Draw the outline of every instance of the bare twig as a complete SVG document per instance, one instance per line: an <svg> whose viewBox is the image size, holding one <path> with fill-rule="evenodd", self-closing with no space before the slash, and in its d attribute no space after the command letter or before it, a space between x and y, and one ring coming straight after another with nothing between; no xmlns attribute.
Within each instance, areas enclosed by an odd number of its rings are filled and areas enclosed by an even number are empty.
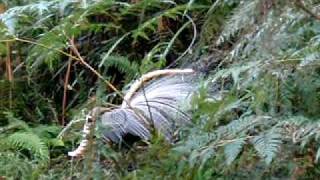
<svg viewBox="0 0 320 180"><path fill-rule="evenodd" d="M70 45L71 45L71 49L75 54L78 58L81 63L96 75L101 79L116 93L123 99L123 104L127 105L127 107L131 109L140 119L144 121L146 125L150 125L148 121L144 118L142 114L137 111L133 108L131 106L129 102L115 86L110 82L105 79L104 78L104 77L91 66L86 62L80 54L75 44L73 39L69 39Z"/></svg>
<svg viewBox="0 0 320 180"><path fill-rule="evenodd" d="M71 46L71 50L75 53L76 56L74 56L70 54L59 49L55 49L40 43L32 41L32 40L23 39L16 37L12 39L0 40L0 42L13 42L17 41L31 44L35 45L40 46L47 49L51 49L54 51L56 51L74 60L78 61L91 71L97 76L101 79L114 91L123 99L124 99L124 97L120 91L108 81L98 72L83 59L75 45L74 41L70 39L69 41ZM127 102L126 100L123 101ZM130 106L129 104L128 106Z"/></svg>
<svg viewBox="0 0 320 180"><path fill-rule="evenodd" d="M13 77L12 66L11 51L11 47L10 42L6 42L7 55L6 58L6 71L8 80L10 83L9 100L9 106L11 110L12 107L12 98L13 82Z"/></svg>
<svg viewBox="0 0 320 180"><path fill-rule="evenodd" d="M16 37L12 39L10 39L0 40L0 42L13 42L17 41L31 44L43 47L44 48L52 50L60 53L61 54L62 54L75 60L80 61L80 59L74 56L70 55L70 54L59 49L52 48L46 45L36 42L32 40L24 39Z"/></svg>
<svg viewBox="0 0 320 180"><path fill-rule="evenodd" d="M123 96L121 92L111 83L108 81L104 79L104 77L91 66L86 62L80 54L77 48L76 47L76 46L73 39L70 39L69 42L71 47L70 47L71 49L75 54L78 58L77 59L85 66L96 75L101 79L114 91L121 97L123 98Z"/></svg>
<svg viewBox="0 0 320 180"><path fill-rule="evenodd" d="M6 69L8 81L12 82L13 79L12 68L11 52L11 49L10 42L6 42L7 53L6 62Z"/></svg>
<svg viewBox="0 0 320 180"><path fill-rule="evenodd" d="M312 17L318 20L320 20L320 15L318 15L313 12L311 11L313 10L308 9L305 5L303 1L304 0L296 0L295 3L296 6L308 14Z"/></svg>
<svg viewBox="0 0 320 180"><path fill-rule="evenodd" d="M71 58L68 63L68 65L65 77L64 84L63 100L62 101L62 114L61 125L64 126L65 124L65 115L66 111L67 97L67 93L69 81L70 74L72 62Z"/></svg>
<svg viewBox="0 0 320 180"><path fill-rule="evenodd" d="M68 130L69 132L69 130L74 124L85 121L85 119L76 119L78 120L73 120L68 123L64 128L58 135L57 138L61 139L65 135Z"/></svg>

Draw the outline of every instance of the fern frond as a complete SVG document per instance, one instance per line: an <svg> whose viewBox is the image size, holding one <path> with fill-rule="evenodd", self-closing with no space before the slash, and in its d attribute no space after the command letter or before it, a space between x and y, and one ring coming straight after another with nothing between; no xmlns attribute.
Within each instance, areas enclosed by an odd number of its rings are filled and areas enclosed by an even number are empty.
<svg viewBox="0 0 320 180"><path fill-rule="evenodd" d="M120 72L127 75L128 78L133 78L137 75L139 67L137 63L129 61L129 59L123 56L108 56L106 60L104 55L103 59L105 59L104 64L103 64L106 69L106 71L111 67L113 67L117 69Z"/></svg>
<svg viewBox="0 0 320 180"><path fill-rule="evenodd" d="M135 40L139 37L149 40L148 31L151 31L151 33L155 32L157 30L158 22L161 17L165 17L175 19L179 16L181 16L188 6L184 5L179 5L177 6L166 10L162 13L146 21L142 24L135 30L132 32L132 36ZM193 10L197 9L202 10L200 9L205 9L209 8L207 6L195 5L191 7Z"/></svg>
<svg viewBox="0 0 320 180"><path fill-rule="evenodd" d="M279 129L273 129L275 130L271 130L265 133L263 133L253 138L251 141L255 149L261 158L263 158L268 165L272 162L273 159L276 155L279 150L280 146L282 143L282 136Z"/></svg>
<svg viewBox="0 0 320 180"><path fill-rule="evenodd" d="M49 150L47 146L38 136L33 133L27 132L17 132L12 134L5 140L5 141L9 148L12 148L18 150L24 149L29 150L32 154L34 156L42 162L43 162L47 163L49 159Z"/></svg>
<svg viewBox="0 0 320 180"><path fill-rule="evenodd" d="M242 149L246 142L246 139L244 138L240 138L224 146L224 153L226 160L227 165L231 165L233 161L237 158L237 156L241 153Z"/></svg>
<svg viewBox="0 0 320 180"><path fill-rule="evenodd" d="M0 15L0 17L1 21L5 24L7 28L12 35L16 34L16 30L18 26L19 20L18 22L19 14L21 18L22 16L20 15L25 14L31 14L35 15L34 17L42 18L44 14L44 13L48 12L48 8L55 4L55 2L41 2L37 3L24 6L20 6L12 8L11 8L3 14Z"/></svg>
<svg viewBox="0 0 320 180"><path fill-rule="evenodd" d="M234 36L240 31L245 28L251 27L254 23L255 18L256 16L258 4L260 3L260 0L252 0L254 1L246 2L242 1L238 7L233 11L233 15L231 16L229 21L228 21L224 27L220 36L218 39L217 44L220 44L231 39Z"/></svg>
<svg viewBox="0 0 320 180"><path fill-rule="evenodd" d="M3 176L10 179L32 179L32 173L34 169L32 168L35 167L35 164L26 157L19 153L20 152L14 153L6 151L1 151L0 154L0 173L3 178Z"/></svg>
<svg viewBox="0 0 320 180"><path fill-rule="evenodd" d="M46 64L49 68L51 71L55 69L59 63L61 59L62 55L59 51L59 50L63 50L67 47L66 40L67 42L66 37L65 37L61 34L57 33L54 30L44 34L38 39L36 43L46 46L47 47L44 47L36 45L32 47L27 58L27 63L29 70L33 73L37 71L41 65Z"/></svg>
<svg viewBox="0 0 320 180"><path fill-rule="evenodd" d="M202 166L216 154L216 152L214 148L207 148L201 151L198 151L196 150L191 153L189 159L189 165L190 167L194 167L196 165L200 165L200 167Z"/></svg>
<svg viewBox="0 0 320 180"><path fill-rule="evenodd" d="M3 127L0 128L0 133L9 130L15 129L30 130L30 129L27 123L21 120L20 118L15 116L12 112L8 111L9 112L2 112L5 116L9 123L7 126Z"/></svg>
<svg viewBox="0 0 320 180"><path fill-rule="evenodd" d="M46 23L51 24L47 22L52 21L51 17L58 13L64 12L64 9L72 4L76 4L76 1L66 1L62 2L58 0L54 0L52 1L41 1L22 6L18 6L11 8L4 13L0 15L0 20L5 24L11 35L16 35L27 32L29 30L33 30L38 28L48 30L46 24Z"/></svg>
<svg viewBox="0 0 320 180"><path fill-rule="evenodd" d="M105 55L103 55L102 59L99 65L99 67L101 67L107 59L108 59L112 52L121 41L123 41L123 39L127 37L130 33L127 33L125 34L116 41L108 51Z"/></svg>
<svg viewBox="0 0 320 180"><path fill-rule="evenodd" d="M210 81L214 83L215 82L220 79L225 79L231 76L233 79L233 84L235 85L239 85L241 78L241 74L252 69L253 67L256 68L260 65L260 62L256 61L257 62L251 62L244 64L235 65L231 67L227 68L224 69L219 71L211 77Z"/></svg>
<svg viewBox="0 0 320 180"><path fill-rule="evenodd" d="M121 13L124 17L126 15L131 15L136 16L137 14L142 12L148 9L159 8L160 8L163 3L164 5L164 2L163 1L155 0L141 0L136 3L126 6L126 8L122 9Z"/></svg>
<svg viewBox="0 0 320 180"><path fill-rule="evenodd" d="M245 134L248 130L252 129L260 124L264 121L266 121L270 120L270 117L266 116L246 116L239 119L231 121L230 123L225 126L220 127L216 130L219 135L219 136L226 137L234 137L240 134Z"/></svg>

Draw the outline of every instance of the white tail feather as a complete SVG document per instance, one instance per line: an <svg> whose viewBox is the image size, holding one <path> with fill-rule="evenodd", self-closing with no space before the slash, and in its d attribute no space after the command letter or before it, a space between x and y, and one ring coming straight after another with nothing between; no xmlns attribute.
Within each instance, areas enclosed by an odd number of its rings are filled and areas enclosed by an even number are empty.
<svg viewBox="0 0 320 180"><path fill-rule="evenodd" d="M130 134L136 136L142 139L148 140L151 135L150 130L151 126L162 133L169 142L172 137L175 128L190 121L189 114L185 111L181 110L180 105L185 102L188 97L196 88L195 84L196 76L192 69L168 69L166 70L158 70L145 74L132 85L124 98L121 108L106 112L101 117L102 125L104 129L104 136L105 138L114 142L120 142L125 134ZM89 145L89 138L95 125L95 118L88 117L83 129L83 139L78 147L75 151L69 152L69 156L80 156L84 154ZM158 77L158 79L148 83L146 82ZM96 116L95 112L90 114Z"/></svg>

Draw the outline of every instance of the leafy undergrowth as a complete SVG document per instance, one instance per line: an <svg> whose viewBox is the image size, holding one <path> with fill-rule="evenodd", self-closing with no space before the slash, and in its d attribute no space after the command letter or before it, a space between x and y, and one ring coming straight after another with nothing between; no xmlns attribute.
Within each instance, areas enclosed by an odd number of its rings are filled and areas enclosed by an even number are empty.
<svg viewBox="0 0 320 180"><path fill-rule="evenodd" d="M0 66L0 99L0 177L31 179L211 179L219 178L226 179L268 179L274 178L313 179L319 177L320 97L319 39L320 23L318 14L319 2L315 1L263 0L241 1L234 0L164 1L153 0L119 1L114 0L88 1L69 1L65 0L45 1L10 1L0 2ZM133 79L150 70L172 67L191 67L203 73L204 77L198 92L192 97L193 124L178 131L176 144L168 144L161 135L155 134L151 142L138 142L128 149L103 143L97 132L94 148L84 159L72 159L67 156L67 152L75 148L79 141L81 128L85 115L92 107L107 104L118 104L122 101L104 82L109 81L119 89L127 89ZM100 79L78 59L71 47L73 42L86 62L102 75ZM73 126L62 133L62 123L74 122Z"/></svg>

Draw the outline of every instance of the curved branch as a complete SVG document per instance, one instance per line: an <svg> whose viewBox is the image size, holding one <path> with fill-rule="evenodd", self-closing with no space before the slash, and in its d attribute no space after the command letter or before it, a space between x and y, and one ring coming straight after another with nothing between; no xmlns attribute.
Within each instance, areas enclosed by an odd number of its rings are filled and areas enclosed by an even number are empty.
<svg viewBox="0 0 320 180"><path fill-rule="evenodd" d="M306 7L303 1L304 0L296 0L295 2L296 6L308 14L312 17L318 20L320 20L320 15L318 15L316 14Z"/></svg>

